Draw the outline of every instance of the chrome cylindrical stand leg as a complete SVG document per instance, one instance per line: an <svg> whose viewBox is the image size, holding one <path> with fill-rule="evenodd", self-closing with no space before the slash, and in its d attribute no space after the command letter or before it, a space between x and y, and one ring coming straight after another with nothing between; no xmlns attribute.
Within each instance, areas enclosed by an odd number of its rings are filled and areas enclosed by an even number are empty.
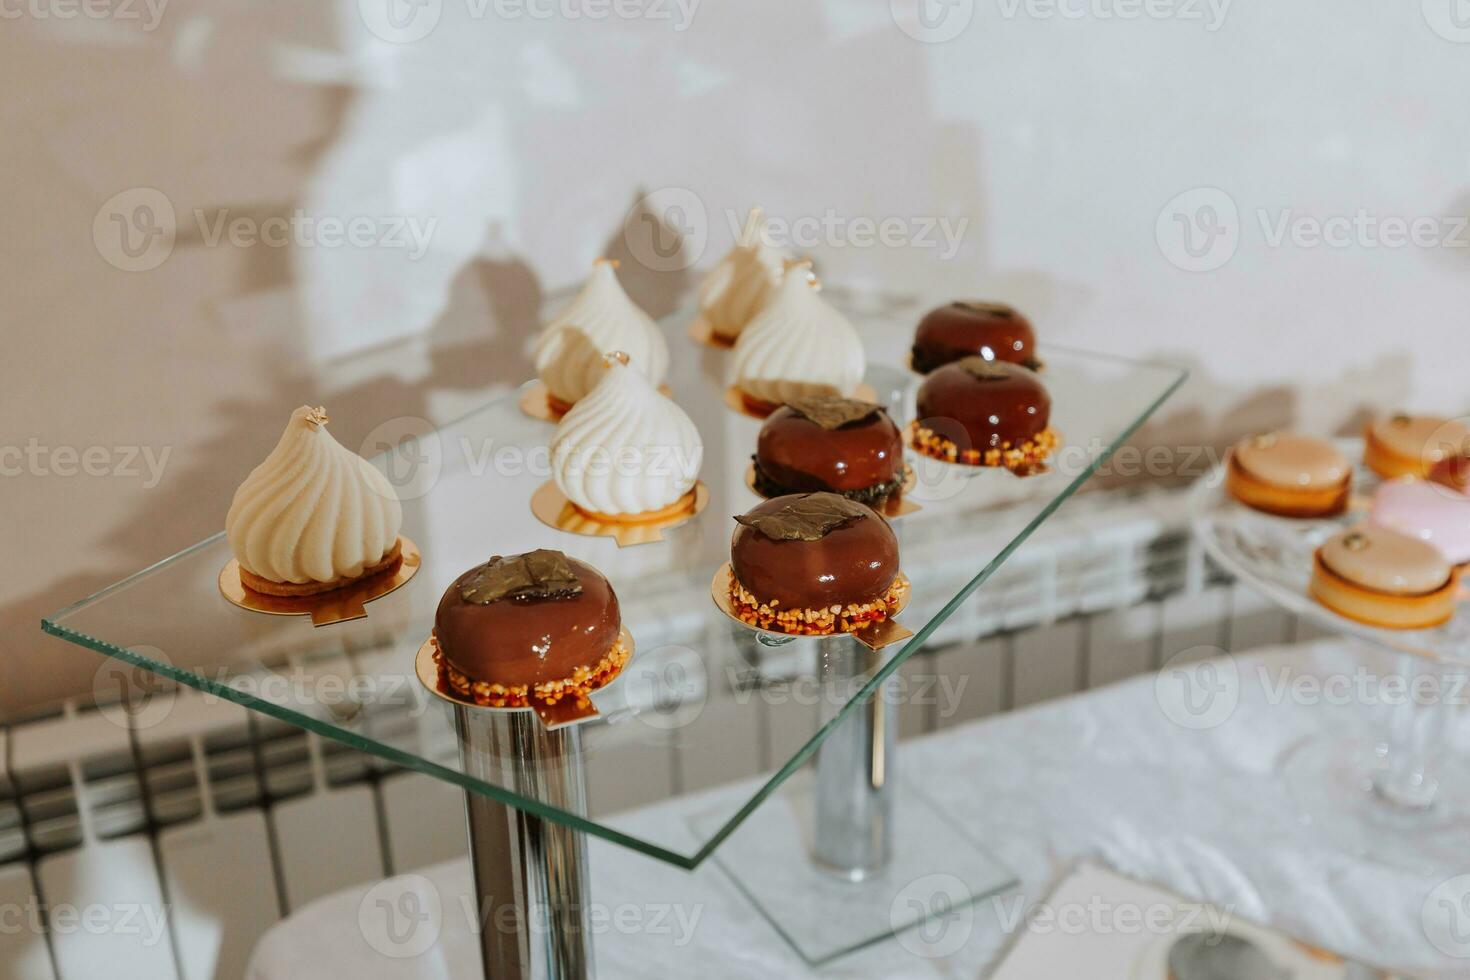
<svg viewBox="0 0 1470 980"><path fill-rule="evenodd" d="M581 980L594 977L586 870L586 842L583 833L467 791L466 810L477 898L483 963L486 980ZM586 813L584 771L577 726L548 731L533 712L490 709L461 705L454 707L465 773L574 813Z"/></svg>
<svg viewBox="0 0 1470 980"><path fill-rule="evenodd" d="M894 763L896 742L896 700L890 695L897 678L889 677L865 704L856 705L821 745L816 755L814 850L818 865L855 882L881 871L891 855ZM818 668L822 691L822 723L828 723L879 667L883 656L846 635L817 639Z"/></svg>

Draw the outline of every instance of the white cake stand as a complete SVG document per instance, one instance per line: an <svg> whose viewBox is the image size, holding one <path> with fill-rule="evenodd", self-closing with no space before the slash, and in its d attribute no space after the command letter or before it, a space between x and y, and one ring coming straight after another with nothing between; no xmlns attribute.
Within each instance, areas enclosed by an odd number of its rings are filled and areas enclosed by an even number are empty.
<svg viewBox="0 0 1470 980"><path fill-rule="evenodd" d="M1291 749L1282 766L1302 814L1355 851L1370 856L1375 836L1386 831L1412 831L1421 836L1426 860L1463 852L1470 826L1470 755L1461 743L1470 736L1465 705L1470 696L1464 674L1470 666L1470 598L1462 592L1457 615L1441 627L1423 630L1385 630L1350 620L1319 604L1308 592L1314 552L1327 537L1366 518L1370 500L1381 479L1360 465L1355 468L1353 499L1347 514L1327 519L1283 519L1252 510L1229 496L1225 487L1223 464L1193 486L1189 501L1192 528L1212 558L1236 578L1285 609L1328 630L1400 653L1405 688L1380 738L1349 740L1310 737ZM1350 459L1362 460L1362 440L1343 439L1336 444Z"/></svg>

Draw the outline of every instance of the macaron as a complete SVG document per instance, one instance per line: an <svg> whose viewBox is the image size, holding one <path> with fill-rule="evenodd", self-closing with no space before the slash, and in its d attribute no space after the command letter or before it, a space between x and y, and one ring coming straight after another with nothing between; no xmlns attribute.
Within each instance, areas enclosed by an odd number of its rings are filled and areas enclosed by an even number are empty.
<svg viewBox="0 0 1470 980"><path fill-rule="evenodd" d="M1470 429L1459 421L1436 416L1399 413L1373 421L1366 426L1364 436L1365 443L1364 462L1371 469L1388 480L1404 476L1426 477L1436 464L1451 456L1461 454L1470 448Z"/></svg>
<svg viewBox="0 0 1470 980"><path fill-rule="evenodd" d="M1449 487L1409 478L1402 478L1382 483L1374 497L1369 518L1371 523L1423 540L1436 548L1452 565L1461 566L1470 563L1470 496Z"/></svg>
<svg viewBox="0 0 1470 980"><path fill-rule="evenodd" d="M1470 493L1470 455L1457 454L1441 460L1432 467L1428 475L1428 480L1432 483L1463 493Z"/></svg>
<svg viewBox="0 0 1470 980"><path fill-rule="evenodd" d="M1232 448L1226 468L1226 488L1229 493L1247 506L1271 514L1293 517L1321 517L1342 513L1347 507L1351 482L1351 465L1348 459L1329 442L1308 436L1284 432L1271 432L1244 439Z"/></svg>
<svg viewBox="0 0 1470 980"><path fill-rule="evenodd" d="M1327 539L1316 551L1310 592L1321 604L1349 619L1387 629L1424 629L1447 622L1454 613L1458 580L1448 560L1433 546L1421 539L1370 524L1361 524Z"/></svg>

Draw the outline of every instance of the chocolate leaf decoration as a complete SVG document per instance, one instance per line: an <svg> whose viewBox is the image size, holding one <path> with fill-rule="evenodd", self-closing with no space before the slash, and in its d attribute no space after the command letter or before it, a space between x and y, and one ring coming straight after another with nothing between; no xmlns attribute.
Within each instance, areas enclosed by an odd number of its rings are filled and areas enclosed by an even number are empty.
<svg viewBox="0 0 1470 980"><path fill-rule="evenodd" d="M1011 376L1012 367L1007 364L987 359L977 355L971 355L956 362L959 366L980 381L993 381L1004 380Z"/></svg>
<svg viewBox="0 0 1470 980"><path fill-rule="evenodd" d="M473 570L463 581L460 588L461 598L466 602L483 605L506 599L539 599L568 598L581 594L582 586L568 558L559 551L542 549L519 555L492 557L489 561Z"/></svg>
<svg viewBox="0 0 1470 980"><path fill-rule="evenodd" d="M817 395L806 397L799 397L786 403L795 412L827 430L833 430L869 419L880 410L880 406L873 403L831 395Z"/></svg>
<svg viewBox="0 0 1470 980"><path fill-rule="evenodd" d="M832 531L871 514L869 509L858 503L836 494L823 492L802 495L791 499L778 509L770 512L739 515L734 518L741 525L752 528L771 540L780 541L791 540L818 541Z"/></svg>

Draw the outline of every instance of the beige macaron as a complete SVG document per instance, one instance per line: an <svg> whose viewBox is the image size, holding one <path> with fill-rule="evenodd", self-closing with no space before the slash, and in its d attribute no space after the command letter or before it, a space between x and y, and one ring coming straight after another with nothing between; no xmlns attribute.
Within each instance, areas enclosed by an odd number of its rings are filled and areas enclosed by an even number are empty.
<svg viewBox="0 0 1470 980"><path fill-rule="evenodd" d="M1427 628L1445 622L1454 614L1457 582L1453 568L1434 546L1420 539L1378 526L1363 524L1333 536L1317 549L1311 586L1312 595L1324 605L1349 618L1372 625L1395 629Z"/></svg>
<svg viewBox="0 0 1470 980"><path fill-rule="evenodd" d="M1269 513L1293 517L1320 517L1342 512L1347 506L1351 479L1351 463L1328 441L1293 433L1272 432L1246 438L1232 448L1227 466L1227 491L1247 506Z"/></svg>

